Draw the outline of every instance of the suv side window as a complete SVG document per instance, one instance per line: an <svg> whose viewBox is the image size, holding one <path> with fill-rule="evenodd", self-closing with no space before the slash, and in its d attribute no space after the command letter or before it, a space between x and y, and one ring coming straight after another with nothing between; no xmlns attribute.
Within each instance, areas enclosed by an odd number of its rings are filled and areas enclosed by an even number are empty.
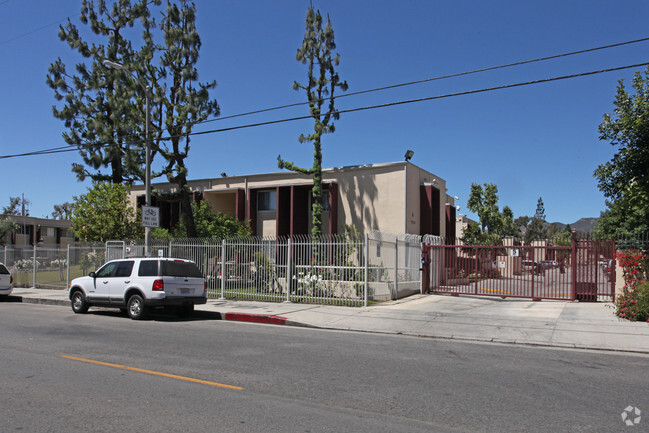
<svg viewBox="0 0 649 433"><path fill-rule="evenodd" d="M118 265L116 270L115 277L129 277L131 274L134 265L134 261L120 261L122 262L118 262Z"/></svg>
<svg viewBox="0 0 649 433"><path fill-rule="evenodd" d="M9 275L10 273L6 267L4 265L0 264L0 274L2 274Z"/></svg>
<svg viewBox="0 0 649 433"><path fill-rule="evenodd" d="M204 278L199 268L195 264L190 262L178 261L164 260L161 264L161 276L181 277Z"/></svg>
<svg viewBox="0 0 649 433"><path fill-rule="evenodd" d="M139 265L138 276L158 276L158 260L142 260Z"/></svg>
<svg viewBox="0 0 649 433"><path fill-rule="evenodd" d="M96 272L95 276L98 278L103 278L112 277L116 274L115 273L117 266L117 262L109 262Z"/></svg>

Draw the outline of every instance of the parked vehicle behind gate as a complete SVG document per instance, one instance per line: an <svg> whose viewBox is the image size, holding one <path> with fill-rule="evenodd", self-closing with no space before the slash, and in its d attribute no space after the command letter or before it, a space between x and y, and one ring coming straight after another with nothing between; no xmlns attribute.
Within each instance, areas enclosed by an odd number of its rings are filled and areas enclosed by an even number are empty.
<svg viewBox="0 0 649 433"><path fill-rule="evenodd" d="M207 286L204 277L194 262L188 260L163 258L158 259L148 258L135 258L110 261L88 276L74 279L70 284L69 293L72 310L76 313L86 313L90 307L94 306L119 308L135 320L143 319L151 307L175 307L180 316L190 316L193 312L195 304L205 304L207 299Z"/></svg>

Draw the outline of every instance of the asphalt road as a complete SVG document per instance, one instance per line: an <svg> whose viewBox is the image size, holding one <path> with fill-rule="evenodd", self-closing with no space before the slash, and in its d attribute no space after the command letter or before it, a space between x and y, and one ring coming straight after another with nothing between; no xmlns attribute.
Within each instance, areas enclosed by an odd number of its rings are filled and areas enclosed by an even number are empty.
<svg viewBox="0 0 649 433"><path fill-rule="evenodd" d="M205 319L180 320L172 316L160 316L138 323L107 309L75 316L68 307L0 302L0 363L1 369L0 432L52 432L181 431L186 432L430 432L581 431L586 432L647 431L649 424L649 390L648 357L597 352L545 349L488 344L470 344L451 341L262 325ZM639 424L628 428L620 416L627 406L637 407L644 412Z"/></svg>

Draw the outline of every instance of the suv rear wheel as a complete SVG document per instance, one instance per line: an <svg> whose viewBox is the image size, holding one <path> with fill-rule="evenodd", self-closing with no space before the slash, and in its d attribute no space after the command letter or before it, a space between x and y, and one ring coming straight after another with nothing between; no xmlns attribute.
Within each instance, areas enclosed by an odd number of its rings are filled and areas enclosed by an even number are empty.
<svg viewBox="0 0 649 433"><path fill-rule="evenodd" d="M147 310L145 305L142 296L136 294L131 296L128 300L127 305L127 311L130 318L134 320L139 320L143 319L146 315Z"/></svg>

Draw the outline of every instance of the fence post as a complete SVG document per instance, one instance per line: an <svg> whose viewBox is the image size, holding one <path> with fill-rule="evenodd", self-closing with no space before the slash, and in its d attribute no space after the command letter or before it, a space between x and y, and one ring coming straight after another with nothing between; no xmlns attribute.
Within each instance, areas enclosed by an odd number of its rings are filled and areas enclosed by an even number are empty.
<svg viewBox="0 0 649 433"><path fill-rule="evenodd" d="M223 238L221 247L222 249L222 253L221 274L221 296L222 297L218 298L222 300L225 299L224 293L225 289L225 281L226 277L225 266L226 241L225 239L224 239Z"/></svg>
<svg viewBox="0 0 649 433"><path fill-rule="evenodd" d="M398 238L395 242L395 252L394 256L395 260L394 269L394 298L392 299L398 299L398 256L399 246L399 242Z"/></svg>
<svg viewBox="0 0 649 433"><path fill-rule="evenodd" d="M479 249L477 245L476 244L475 253L475 257L474 274L475 278L474 293L476 296L478 293L478 284L479 264Z"/></svg>
<svg viewBox="0 0 649 433"><path fill-rule="evenodd" d="M292 281L292 237L289 236L288 240L287 251L287 261L286 284L286 293L287 293L285 302L290 303L290 293Z"/></svg>
<svg viewBox="0 0 649 433"><path fill-rule="evenodd" d="M369 254L369 236L367 232L365 235L365 243L364 247L365 251L364 258L364 305L366 308L368 304L368 293L369 271L369 258L368 260Z"/></svg>
<svg viewBox="0 0 649 433"><path fill-rule="evenodd" d="M572 289L572 301L576 300L577 273L577 246L578 246L576 230L573 229L572 234L571 264L572 273L571 277Z"/></svg>
<svg viewBox="0 0 649 433"><path fill-rule="evenodd" d="M37 253L36 251L37 247L36 242L34 242L33 249L33 282L32 287L36 288L36 261Z"/></svg>
<svg viewBox="0 0 649 433"><path fill-rule="evenodd" d="M69 288L70 282L70 244L67 244L66 253L66 287Z"/></svg>

